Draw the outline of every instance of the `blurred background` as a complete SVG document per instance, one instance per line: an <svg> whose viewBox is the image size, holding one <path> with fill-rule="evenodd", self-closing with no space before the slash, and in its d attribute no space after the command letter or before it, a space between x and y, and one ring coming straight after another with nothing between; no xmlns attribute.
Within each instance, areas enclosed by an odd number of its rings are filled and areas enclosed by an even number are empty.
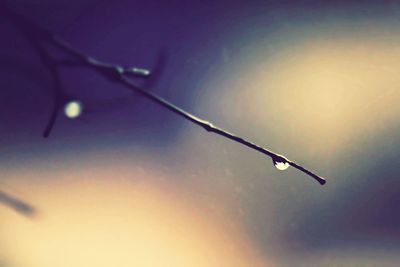
<svg viewBox="0 0 400 267"><path fill-rule="evenodd" d="M211 134L119 85L113 84L89 69L68 69L63 72L63 82L69 95L81 100L85 108L81 118L73 120L60 116L50 137L44 140L41 135L52 110L52 100L47 90L51 84L50 75L31 46L4 17L0 17L1 46L0 63L0 194L0 267L104 266L398 266L400 247L400 185L398 171L400 155L400 74L400 1L146 1L110 0L50 1L9 0L4 2L8 7L61 37L86 54L110 62L154 69L160 51L166 51L167 59L165 68L151 90L181 107L226 129L286 156L327 178L328 183L322 187L308 176L292 168L278 172L269 158L219 136ZM27 202L33 209L18 208L18 201Z"/></svg>

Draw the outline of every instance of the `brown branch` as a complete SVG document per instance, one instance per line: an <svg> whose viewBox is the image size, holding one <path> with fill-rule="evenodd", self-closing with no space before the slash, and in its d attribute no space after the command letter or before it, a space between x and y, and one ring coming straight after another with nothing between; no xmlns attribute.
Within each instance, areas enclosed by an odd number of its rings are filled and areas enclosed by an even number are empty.
<svg viewBox="0 0 400 267"><path fill-rule="evenodd" d="M188 112L157 95L136 85L130 78L133 75L149 76L146 70L130 67L126 67L101 61L92 57L88 56L69 45L67 42L53 35L49 32L29 22L24 18L8 10L0 4L0 9L7 10L8 17L14 22L29 39L32 44L32 36L34 35L42 41L57 47L67 55L71 56L75 60L71 61L56 60L51 58L43 52L40 45L35 44L44 64L49 68L53 76L55 93L56 97L55 101L56 105L47 128L46 128L44 136L48 136L55 121L59 107L59 103L63 103L65 97L60 90L58 67L63 66L84 66L94 69L102 76L114 82L122 84L152 101L191 122L205 129L206 131L214 133L251 148L271 158L274 163L283 163L288 164L308 175L312 177L322 185L326 183L325 179L309 170L283 156L251 142L214 125L210 122L200 118Z"/></svg>

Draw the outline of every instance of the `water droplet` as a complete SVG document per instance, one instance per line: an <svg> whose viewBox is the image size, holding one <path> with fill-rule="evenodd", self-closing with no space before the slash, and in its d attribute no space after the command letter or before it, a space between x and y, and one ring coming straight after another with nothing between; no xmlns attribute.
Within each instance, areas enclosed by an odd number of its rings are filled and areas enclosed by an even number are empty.
<svg viewBox="0 0 400 267"><path fill-rule="evenodd" d="M277 161L273 161L274 164L277 169L282 171L287 169L291 166L290 165L288 162L284 161L285 162L281 161L283 162Z"/></svg>
<svg viewBox="0 0 400 267"><path fill-rule="evenodd" d="M64 107L64 112L65 116L71 119L74 119L78 117L82 114L83 107L81 103L81 102L74 100L66 103Z"/></svg>

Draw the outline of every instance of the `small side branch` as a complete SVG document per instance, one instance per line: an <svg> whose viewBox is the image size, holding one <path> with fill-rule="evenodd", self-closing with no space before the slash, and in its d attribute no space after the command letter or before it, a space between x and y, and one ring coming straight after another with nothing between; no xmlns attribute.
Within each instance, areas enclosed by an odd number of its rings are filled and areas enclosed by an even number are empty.
<svg viewBox="0 0 400 267"><path fill-rule="evenodd" d="M0 203L1 203L13 209L19 213L20 213L27 216L31 216L35 214L36 212L35 208L29 204L21 200L2 191L0 191Z"/></svg>

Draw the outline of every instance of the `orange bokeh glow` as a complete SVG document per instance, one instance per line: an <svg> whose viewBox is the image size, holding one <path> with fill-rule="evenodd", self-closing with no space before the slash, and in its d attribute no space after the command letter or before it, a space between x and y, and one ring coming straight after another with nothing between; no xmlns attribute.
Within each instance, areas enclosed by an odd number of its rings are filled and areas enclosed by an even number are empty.
<svg viewBox="0 0 400 267"><path fill-rule="evenodd" d="M98 164L96 169L74 169L69 172L39 171L35 173L21 171L7 184L37 206L39 211L38 215L30 220L0 205L0 257L18 266L35 267L72 266L76 267L127 266L269 266L256 250L237 221L220 207L209 209L206 204L186 193L175 188L164 182L165 174L151 174L142 172L134 168L100 168ZM41 177L39 181L33 177Z"/></svg>

